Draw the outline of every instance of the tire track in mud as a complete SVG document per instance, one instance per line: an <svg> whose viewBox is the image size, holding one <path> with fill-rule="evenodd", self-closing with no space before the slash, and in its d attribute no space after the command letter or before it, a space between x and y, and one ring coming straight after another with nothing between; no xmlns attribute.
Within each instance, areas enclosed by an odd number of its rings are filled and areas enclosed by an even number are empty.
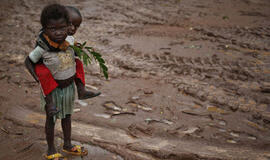
<svg viewBox="0 0 270 160"><path fill-rule="evenodd" d="M230 60L222 59L216 55L209 57L190 57L167 55L156 55L144 54L140 52L136 52L130 45L125 45L121 48L125 53L129 53L124 58L120 56L114 59L115 61L115 65L129 72L138 73L137 77L140 77L140 72L146 72L155 77L160 75L160 72L164 73L161 77L167 79L168 83L173 84L176 89L185 96L191 96L200 102L207 111L207 106L212 105L222 109L222 112L232 113L238 111L246 113L250 117L246 125L252 126L258 129L257 131L252 131L250 130L244 133L250 135L258 135L259 128L263 128L269 130L270 126L268 122L268 117L269 111L261 110L261 106L270 104L270 100L267 94L261 92L264 83L269 84L269 79L263 74L264 70L263 65L259 65L250 61L240 60L242 59ZM269 133L259 133L266 137L270 137ZM265 138L258 136L261 140ZM134 74L125 74L128 76Z"/></svg>
<svg viewBox="0 0 270 160"><path fill-rule="evenodd" d="M116 2L109 4L104 4L107 2L101 1L98 2L104 5L104 10L110 11L110 14L114 14L114 16L109 16L112 17L118 17L117 20L123 21L133 25L138 24L146 24L150 23L157 24L161 24L166 23L166 19L159 13L152 10L144 7L140 4L139 3L141 2L133 1L132 4L129 4L125 2Z"/></svg>
<svg viewBox="0 0 270 160"><path fill-rule="evenodd" d="M235 45L235 46L247 49L266 51L270 51L270 46L269 48L270 40L270 28L268 27L232 27L228 28L222 27L216 27L206 28L200 27L196 27L193 29L199 33L198 35L202 38L194 37L198 39L198 40L201 39L213 42L217 42L221 44L230 45Z"/></svg>
<svg viewBox="0 0 270 160"><path fill-rule="evenodd" d="M264 83L269 83L267 76L262 74L265 70L264 65L255 62L260 61L264 61L262 56L257 52L265 51L269 51L269 27L212 27L193 27L191 34L187 34L183 39L192 42L197 42L207 41L216 45L218 51L225 52L229 51L237 54L251 56L247 61L240 58L231 60L230 57L225 58L215 55L208 57L197 57L175 56L170 54L170 52L164 52L164 54L149 54L140 52L133 49L131 45L127 44L118 48L113 52L121 52L113 55L108 62L113 71L118 73L111 73L112 77L124 76L141 78L158 77L164 79L169 83L174 85L177 90L185 96L189 96L200 102L206 111L208 105L213 105L227 112L232 113L238 111L243 112L252 117L259 117L250 120L256 125L269 127L263 121L268 118L262 115L261 105L268 105L270 100L265 94L260 92L260 89ZM190 9L186 10L182 8L185 4L179 8L177 5L174 10L164 15L171 15L175 18L165 19L159 16L148 16L149 9L154 13L158 13L157 7L143 5L143 9L136 8L136 5L141 6L140 2L134 1L132 7L124 2L119 2L111 4L104 8L114 15L120 15L120 22L125 22L125 26L118 25L115 29L119 29L114 35L118 34L131 36L138 33L140 27L144 24L163 24L167 23L171 26L177 26L182 25L179 21L172 22L173 19L185 19L193 15ZM107 25L113 26L119 22L112 20ZM157 31L154 36L165 36ZM163 6L164 2L158 1L157 5ZM250 132L247 134L256 135L259 133ZM148 36L153 36L150 29ZM250 51L242 52L243 48ZM180 34L180 38L186 35ZM263 135L269 137L268 133ZM175 16L175 11L179 14ZM229 48L225 47L229 44Z"/></svg>
<svg viewBox="0 0 270 160"><path fill-rule="evenodd" d="M192 97L202 105L206 111L208 105L214 105L223 110L232 114L238 111L246 113L250 119L250 124L258 130L265 128L269 132L269 110L263 111L262 105L269 108L269 97L260 91L264 83L269 84L269 78L263 74L265 70L264 66L250 61L240 60L227 60L215 55L208 57L194 57L176 56L172 55L168 52L163 54L152 54L142 53L135 50L129 45L124 45L118 51L126 53L121 53L113 55L109 64L110 68L116 69L120 76L126 76L142 78L154 78L163 79L167 82L174 85L175 89L182 95ZM126 29L139 27L145 24L167 24L171 26L190 25L190 23L182 24L181 20L187 20L196 14L195 9L197 10L205 6L203 1L195 8L188 8L186 4L179 6L177 2L165 1L117 1L110 3L104 0L93 2L99 5L99 10L95 10L94 16L88 14L85 20L92 24L93 31L89 31L86 27L81 26L84 29L83 34L89 35L88 31L93 33L90 38L94 37L105 46L111 42L103 37L117 36L120 32L129 36L136 33L130 33ZM208 41L218 44L218 49L222 51L227 49L241 54L241 49L250 49L260 51L269 51L269 47L270 27L210 27L206 25L202 27L193 27L193 32L186 37L185 40L196 42L197 41ZM30 14L25 17L19 17L11 22L11 26L5 26L6 28L10 27L17 32L8 32L4 35L10 39L4 39L4 43L7 47L9 42L14 42L14 45L23 46L23 48L17 47L12 53L30 50L32 44L28 39L33 39L39 28L37 19L36 11L42 6L23 0L22 5L25 11L32 5L38 8L37 10L32 10ZM167 156L166 158L176 159L180 156L169 153L162 155L150 149L145 152L153 153L158 157ZM259 60L265 62L261 56L255 52L249 52L245 53L252 56L254 61ZM261 135L260 140L264 140L261 136L270 137L267 133L265 133L246 131L252 135ZM29 26L21 25L23 21L29 19L34 26ZM26 39L24 42L16 42L17 36ZM82 8L92 2L83 1L84 5L76 4ZM251 15L261 15L257 13L251 13L243 12L240 14ZM141 151L138 148L130 146L131 150ZM19 29L26 29L26 32L21 33ZM231 45L235 48L226 48L226 45ZM1 48L1 51L7 51L6 48ZM12 84L18 81L11 79ZM164 36L156 32L156 36ZM223 3L220 1L214 1L214 3ZM204 12L202 12L202 16L207 16ZM31 21L35 17L36 19Z"/></svg>
<svg viewBox="0 0 270 160"><path fill-rule="evenodd" d="M127 59L135 61L140 60L145 61L145 64L154 65L158 67L162 70L170 68L169 69L173 75L197 75L202 76L201 79L215 77L217 74L220 78L224 78L232 80L249 81L258 81L265 80L263 76L260 75L260 72L263 72L263 66L259 65L249 62L242 60L236 60L232 61L226 60L221 60L220 56L214 55L211 57L194 57L196 58L181 56L176 56L168 54L168 55L164 54L160 55L155 54L151 55L138 52L132 49L130 45L124 45L119 49L126 53ZM123 59L117 58L115 64L121 67L129 62L124 60L125 56ZM139 71L135 65L134 68L129 68L134 71ZM141 69L145 69L145 67L140 67Z"/></svg>

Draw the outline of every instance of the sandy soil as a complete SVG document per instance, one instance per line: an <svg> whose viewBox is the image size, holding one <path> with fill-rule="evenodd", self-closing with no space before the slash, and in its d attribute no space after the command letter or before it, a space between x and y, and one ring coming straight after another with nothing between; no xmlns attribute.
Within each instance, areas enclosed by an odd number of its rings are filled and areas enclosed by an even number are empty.
<svg viewBox="0 0 270 160"><path fill-rule="evenodd" d="M91 90L100 90L103 94L96 98L84 101L76 101L76 108L80 110L74 114L73 139L78 143L84 143L91 152L85 159L151 159L155 160L164 159L172 160L187 159L270 159L270 26L270 0L166 0L115 0L111 1L99 0L91 1L81 0L59 0L63 4L72 5L79 8L83 16L83 22L76 35L76 39L81 42L86 41L88 45L92 46L102 54L109 68L109 80L105 80L96 64L85 67L87 87ZM44 131L44 112L39 109L39 87L27 72L23 63L24 59L34 47L35 37L40 29L39 18L42 8L53 1L35 0L0 0L0 7L0 121L0 159L28 159L32 160L41 159L42 154L46 152L46 145ZM62 143L60 130L56 133L58 146Z"/></svg>

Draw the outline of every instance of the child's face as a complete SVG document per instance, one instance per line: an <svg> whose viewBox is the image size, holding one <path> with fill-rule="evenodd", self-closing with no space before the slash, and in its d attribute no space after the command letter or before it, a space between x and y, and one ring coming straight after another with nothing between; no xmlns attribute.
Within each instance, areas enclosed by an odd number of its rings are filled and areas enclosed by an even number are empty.
<svg viewBox="0 0 270 160"><path fill-rule="evenodd" d="M74 35L79 27L82 21L82 19L77 13L70 11L69 14L69 23L70 21L69 28L69 35Z"/></svg>
<svg viewBox="0 0 270 160"><path fill-rule="evenodd" d="M59 43L63 42L66 38L68 34L68 26L65 19L63 18L57 20L51 19L49 20L47 25L45 29L45 33L50 39L51 40L57 43Z"/></svg>

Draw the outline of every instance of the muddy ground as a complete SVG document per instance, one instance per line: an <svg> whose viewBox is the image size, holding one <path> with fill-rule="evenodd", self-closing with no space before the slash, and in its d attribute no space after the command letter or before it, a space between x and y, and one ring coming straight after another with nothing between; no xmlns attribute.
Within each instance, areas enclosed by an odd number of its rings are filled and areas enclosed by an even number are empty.
<svg viewBox="0 0 270 160"><path fill-rule="evenodd" d="M83 0L61 0L57 2L78 7L83 15L83 22L75 37L79 42L87 41L88 45L92 46L102 54L109 68L109 80L105 80L99 71L98 65L94 64L86 67L86 80L88 89L101 91L102 95L96 98L84 101L76 101L76 112L73 116L73 135L74 143L82 143L88 147L89 155L83 159L101 160L117 159L138 160L155 160L166 159L171 160L192 159L250 159L265 160L270 159L270 26L270 0L161 0L114 0L110 1L102 0L89 1ZM33 48L35 43L35 37L40 29L39 18L42 8L53 1L37 0L0 0L0 7L0 143L0 160L26 159L31 160L42 159L42 154L46 153L46 144L44 130L44 120L45 116L39 105L40 90L38 86L27 72L23 63L24 59ZM62 142L61 128L57 125L56 144L59 149ZM69 157L69 159L80 159L80 157Z"/></svg>

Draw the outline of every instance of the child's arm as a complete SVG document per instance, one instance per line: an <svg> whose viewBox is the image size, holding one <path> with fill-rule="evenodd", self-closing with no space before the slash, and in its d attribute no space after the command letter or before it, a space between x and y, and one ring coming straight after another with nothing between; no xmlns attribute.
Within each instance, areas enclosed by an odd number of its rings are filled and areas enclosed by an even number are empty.
<svg viewBox="0 0 270 160"><path fill-rule="evenodd" d="M25 58L25 63L26 67L32 76L36 81L37 82L39 82L38 78L35 72L34 65L35 65L30 59L28 55L26 59Z"/></svg>
<svg viewBox="0 0 270 160"><path fill-rule="evenodd" d="M37 82L39 82L38 78L35 72L34 65L39 61L42 56L42 55L45 51L45 50L38 46L28 55L25 61L26 68L27 68L30 73Z"/></svg>
<svg viewBox="0 0 270 160"><path fill-rule="evenodd" d="M35 65L41 58L43 54L44 52L45 54L45 50L38 46L29 54L30 55L26 58L25 63L26 67L30 73L37 82L39 82L37 74L35 72ZM46 112L48 116L52 116L58 113L59 111L55 106L53 103L53 99L51 93L47 94L49 95L44 95L46 103Z"/></svg>

